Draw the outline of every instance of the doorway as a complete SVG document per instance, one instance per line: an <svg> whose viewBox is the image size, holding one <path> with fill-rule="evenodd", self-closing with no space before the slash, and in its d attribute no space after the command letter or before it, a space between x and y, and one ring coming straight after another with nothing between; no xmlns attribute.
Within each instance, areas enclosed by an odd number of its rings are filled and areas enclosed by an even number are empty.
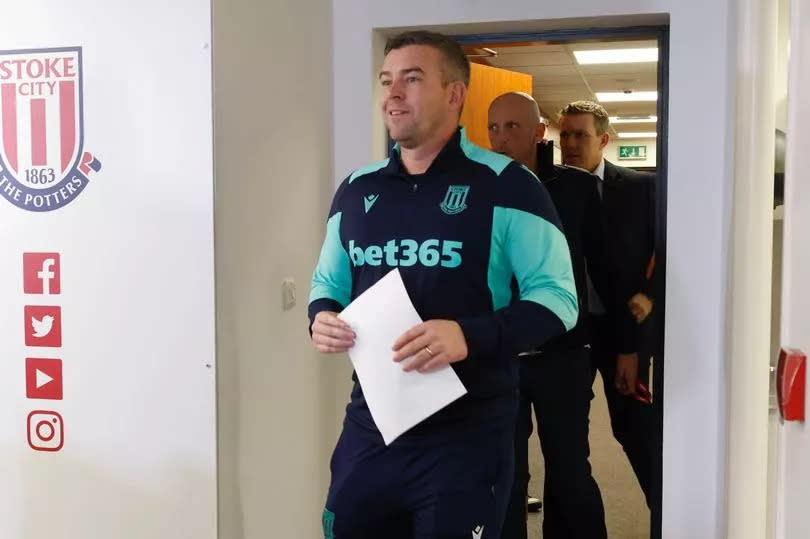
<svg viewBox="0 0 810 539"><path fill-rule="evenodd" d="M473 76L462 122L471 140L481 146L489 148L484 111L496 96L508 90L523 91L535 97L547 127L546 135L554 164L562 164L557 113L570 101L585 100L601 103L610 115L610 141L604 152L605 159L623 167L655 174L655 271L660 272L654 282L655 316L644 330L650 359L650 377L654 413L652 469L649 508L627 458L612 434L602 381L597 373L591 407L590 445L593 473L602 493L609 536L627 538L661 537L661 486L664 360L663 350L666 256L666 202L667 184L666 157L668 66L668 27L638 27L593 30L561 30L534 33L484 34L454 36L464 47L473 65ZM536 436L531 436L529 452L531 478L528 495L542 499L543 472L542 453ZM529 514L527 525L529 539L540 539L543 513L541 506L538 512Z"/></svg>

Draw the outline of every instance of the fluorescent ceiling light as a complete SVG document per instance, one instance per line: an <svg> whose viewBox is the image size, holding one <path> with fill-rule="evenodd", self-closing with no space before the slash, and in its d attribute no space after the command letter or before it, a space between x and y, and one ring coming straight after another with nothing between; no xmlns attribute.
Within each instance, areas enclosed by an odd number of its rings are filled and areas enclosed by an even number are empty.
<svg viewBox="0 0 810 539"><path fill-rule="evenodd" d="M610 117L608 121L612 124L635 123L657 123L657 116L648 116L634 117L626 116L624 117Z"/></svg>
<svg viewBox="0 0 810 539"><path fill-rule="evenodd" d="M631 92L627 93L623 92L596 92L597 100L601 102L628 102L651 101L657 101L657 91L641 91L639 92Z"/></svg>
<svg viewBox="0 0 810 539"><path fill-rule="evenodd" d="M467 55L468 58L490 58L498 56L498 52L490 48L483 47L479 49L483 51L483 54L473 53Z"/></svg>
<svg viewBox="0 0 810 539"><path fill-rule="evenodd" d="M657 62L658 56L658 48L635 48L633 49L618 49L596 50L578 50L573 52L579 65L596 64L638 63L641 62Z"/></svg>
<svg viewBox="0 0 810 539"><path fill-rule="evenodd" d="M657 132L619 132L618 135L619 138L657 138Z"/></svg>

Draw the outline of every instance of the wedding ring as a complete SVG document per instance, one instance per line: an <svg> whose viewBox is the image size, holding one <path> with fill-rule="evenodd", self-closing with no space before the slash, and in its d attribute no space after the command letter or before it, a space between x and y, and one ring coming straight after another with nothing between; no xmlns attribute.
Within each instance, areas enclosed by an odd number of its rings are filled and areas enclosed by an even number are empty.
<svg viewBox="0 0 810 539"><path fill-rule="evenodd" d="M432 351L429 347L430 346L425 346L424 349L429 355L429 356L433 357L433 355L434 355Z"/></svg>

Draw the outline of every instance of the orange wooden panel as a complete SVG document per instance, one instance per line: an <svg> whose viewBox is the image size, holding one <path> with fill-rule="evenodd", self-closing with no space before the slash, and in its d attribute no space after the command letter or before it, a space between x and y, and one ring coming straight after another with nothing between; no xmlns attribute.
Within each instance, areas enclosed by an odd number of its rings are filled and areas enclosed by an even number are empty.
<svg viewBox="0 0 810 539"><path fill-rule="evenodd" d="M487 131L487 114L489 106L494 99L504 93L511 91L520 91L532 94L532 80L531 75L473 63L471 67L471 81L460 122L466 129L468 138L477 145L489 149L490 145Z"/></svg>

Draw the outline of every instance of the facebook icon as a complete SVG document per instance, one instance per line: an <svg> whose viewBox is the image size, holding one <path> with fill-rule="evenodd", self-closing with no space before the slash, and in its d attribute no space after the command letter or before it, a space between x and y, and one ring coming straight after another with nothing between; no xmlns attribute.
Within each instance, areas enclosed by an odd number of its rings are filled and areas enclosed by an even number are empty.
<svg viewBox="0 0 810 539"><path fill-rule="evenodd" d="M43 295L60 294L60 264L59 253L23 253L24 277L24 292L27 294L38 294Z"/></svg>

